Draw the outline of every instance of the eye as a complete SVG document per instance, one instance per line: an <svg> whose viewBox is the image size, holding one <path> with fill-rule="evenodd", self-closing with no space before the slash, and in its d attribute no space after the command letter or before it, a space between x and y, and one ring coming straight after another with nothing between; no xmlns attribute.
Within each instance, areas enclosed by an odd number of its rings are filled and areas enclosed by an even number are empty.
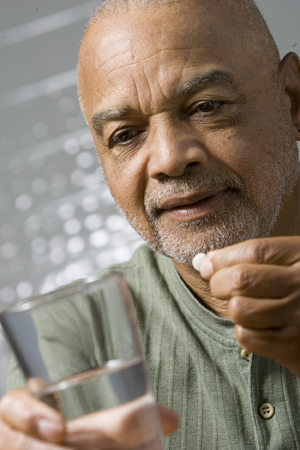
<svg viewBox="0 0 300 450"><path fill-rule="evenodd" d="M112 148L114 145L119 144L121 145L129 142L139 135L140 132L138 130L126 129L120 131L113 135L109 142L109 148Z"/></svg>
<svg viewBox="0 0 300 450"><path fill-rule="evenodd" d="M203 101L193 106L190 111L189 115L194 115L192 114L199 113L206 114L210 113L219 108L225 103L221 101Z"/></svg>

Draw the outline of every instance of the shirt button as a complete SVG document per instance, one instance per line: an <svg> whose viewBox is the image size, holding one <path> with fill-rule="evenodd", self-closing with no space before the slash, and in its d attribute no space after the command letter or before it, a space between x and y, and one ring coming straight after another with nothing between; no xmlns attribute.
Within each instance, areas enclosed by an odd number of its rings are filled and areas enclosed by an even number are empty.
<svg viewBox="0 0 300 450"><path fill-rule="evenodd" d="M245 360L249 361L250 359L250 355L252 354L244 349L241 350L241 355Z"/></svg>
<svg viewBox="0 0 300 450"><path fill-rule="evenodd" d="M260 416L264 419L269 419L273 417L275 413L275 408L269 403L264 403L260 405L258 411Z"/></svg>

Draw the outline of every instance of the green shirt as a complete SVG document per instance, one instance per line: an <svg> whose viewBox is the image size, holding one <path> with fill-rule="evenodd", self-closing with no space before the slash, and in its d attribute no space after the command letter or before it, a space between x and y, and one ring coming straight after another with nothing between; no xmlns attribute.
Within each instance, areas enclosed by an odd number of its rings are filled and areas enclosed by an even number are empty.
<svg viewBox="0 0 300 450"><path fill-rule="evenodd" d="M149 372L154 394L158 402L176 410L180 414L181 422L180 429L173 436L166 439L165 449L174 450L250 450L258 449L287 450L300 449L300 381L288 370L269 359L254 355L248 361L241 357L241 349L235 338L234 325L230 320L219 318L200 304L182 281L171 260L154 252L144 244L136 252L131 261L110 268L104 273L109 273L118 270L124 272L132 293L135 312L143 349ZM7 377L7 391L14 389L25 383L15 360L12 360ZM267 421L259 415L258 409L261 403L271 403L275 409L275 415Z"/></svg>

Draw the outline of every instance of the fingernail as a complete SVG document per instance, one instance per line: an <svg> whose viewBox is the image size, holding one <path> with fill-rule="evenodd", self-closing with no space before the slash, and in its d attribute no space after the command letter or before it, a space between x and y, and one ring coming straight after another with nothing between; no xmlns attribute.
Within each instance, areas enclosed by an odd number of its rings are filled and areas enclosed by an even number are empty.
<svg viewBox="0 0 300 450"><path fill-rule="evenodd" d="M211 261L209 260L206 261L205 260L201 266L200 271L201 276L206 279L210 279L211 277L214 273L213 265Z"/></svg>
<svg viewBox="0 0 300 450"><path fill-rule="evenodd" d="M41 437L48 440L52 440L56 438L63 433L63 427L61 424L52 422L49 421L44 419L40 419L37 424L38 432Z"/></svg>
<svg viewBox="0 0 300 450"><path fill-rule="evenodd" d="M207 255L203 253L199 253L193 258L192 263L192 264L195 270L200 271L200 267L202 266L203 262L207 256Z"/></svg>

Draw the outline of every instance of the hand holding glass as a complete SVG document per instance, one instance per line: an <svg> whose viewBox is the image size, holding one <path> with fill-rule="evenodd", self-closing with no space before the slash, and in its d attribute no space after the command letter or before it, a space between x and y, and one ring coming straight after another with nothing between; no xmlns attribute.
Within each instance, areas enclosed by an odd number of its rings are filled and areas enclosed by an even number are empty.
<svg viewBox="0 0 300 450"><path fill-rule="evenodd" d="M163 448L160 427L154 400L151 392L134 322L129 291L123 274L116 274L102 278L89 278L13 307L0 314L0 321L18 360L33 395L62 412L66 420L71 420L97 411L109 409L118 417L118 409L125 412L123 404L127 404L129 409L141 412L134 415L132 426L136 435L135 442L150 449L159 450Z"/></svg>

